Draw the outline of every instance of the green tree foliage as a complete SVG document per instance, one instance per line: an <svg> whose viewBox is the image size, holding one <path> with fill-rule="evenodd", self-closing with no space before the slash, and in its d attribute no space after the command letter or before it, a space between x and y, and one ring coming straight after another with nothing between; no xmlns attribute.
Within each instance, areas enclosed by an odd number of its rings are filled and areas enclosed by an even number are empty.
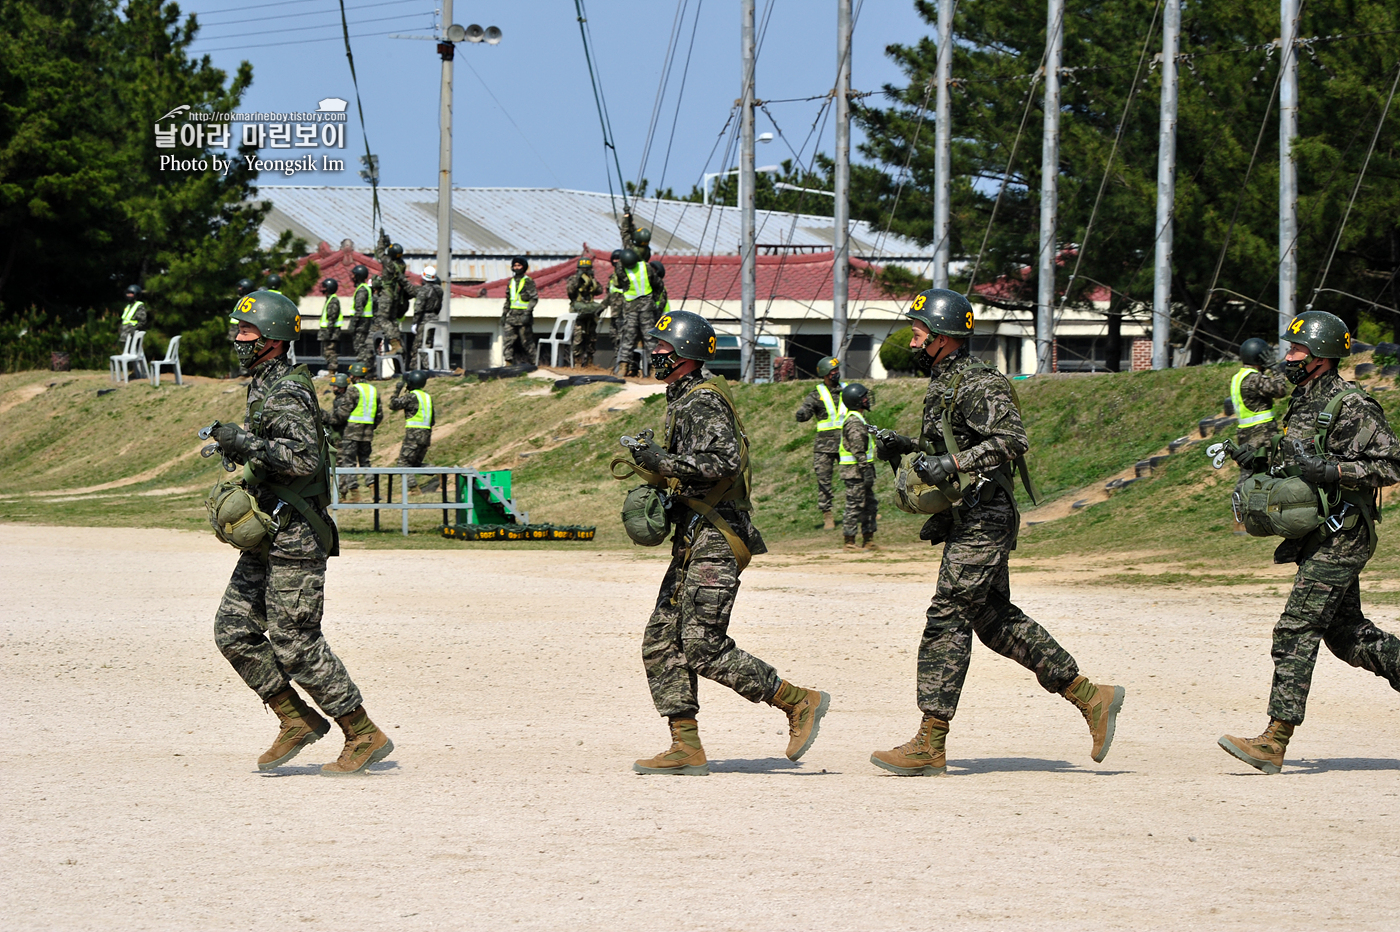
<svg viewBox="0 0 1400 932"><path fill-rule="evenodd" d="M161 168L161 155L187 160L213 159L209 147L156 149L153 124L184 123L183 114L160 119L178 105L207 112L234 112L253 77L245 61L231 78L204 58L196 60L187 52L198 28L195 16L182 19L178 5L157 0L134 0L121 7L111 0L6 0L0 6L0 294L0 319L11 320L35 306L55 332L81 326L90 309L119 309L127 284L140 283L156 320L148 348L158 349L169 335L189 331L181 347L194 357L211 328L200 325L227 314L239 277L260 279L264 270L290 271L306 244L286 236L270 250L260 249L257 230L270 205L255 201L254 176L237 155L226 170Z"/></svg>

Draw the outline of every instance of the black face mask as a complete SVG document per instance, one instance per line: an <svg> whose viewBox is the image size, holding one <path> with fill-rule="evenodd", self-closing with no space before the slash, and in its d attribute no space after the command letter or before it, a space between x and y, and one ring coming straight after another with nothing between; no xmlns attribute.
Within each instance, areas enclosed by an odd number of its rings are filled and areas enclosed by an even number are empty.
<svg viewBox="0 0 1400 932"><path fill-rule="evenodd" d="M250 368L254 365L254 361L266 347L268 342L266 338L260 337L253 341L235 341L235 350L241 365L245 368Z"/></svg>
<svg viewBox="0 0 1400 932"><path fill-rule="evenodd" d="M653 353L651 357L651 374L654 378L664 381L685 361L673 352L668 354Z"/></svg>
<svg viewBox="0 0 1400 932"><path fill-rule="evenodd" d="M917 350L913 362L915 371L921 375L926 376L930 376L935 364L933 358L926 352L927 340L926 343Z"/></svg>
<svg viewBox="0 0 1400 932"><path fill-rule="evenodd" d="M1283 373L1287 381L1294 385L1300 385L1309 378L1308 363L1315 359L1311 354L1300 360L1285 360L1283 368Z"/></svg>

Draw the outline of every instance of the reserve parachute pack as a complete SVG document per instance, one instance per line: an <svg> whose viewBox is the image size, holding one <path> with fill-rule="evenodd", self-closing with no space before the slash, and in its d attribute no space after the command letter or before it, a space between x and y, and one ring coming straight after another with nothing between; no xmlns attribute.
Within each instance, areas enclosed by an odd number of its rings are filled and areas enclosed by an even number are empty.
<svg viewBox="0 0 1400 932"><path fill-rule="evenodd" d="M262 548L264 541L275 531L271 517L261 510L255 497L244 488L241 479L224 479L215 484L205 502L209 520L217 539L242 551L255 551Z"/></svg>
<svg viewBox="0 0 1400 932"><path fill-rule="evenodd" d="M1002 465L986 476L973 473L961 474L950 481L931 486L913 469L917 454L904 455L895 471L895 503L899 509L908 513L929 515L938 514L953 508L954 523L960 523L960 510L954 507L965 503L975 505L980 498L980 490L988 482L993 482L1003 489L1014 504L1014 490L1011 473L1013 466L1018 473L1032 505L1039 504L1024 456ZM985 363L975 361L956 376L943 394L940 415L940 431L938 437L920 437L920 446L927 452L957 456L961 452L952 431L952 410L958 388L968 372L977 369L998 370ZM1013 386L1008 383L1012 401L1019 413L1019 399Z"/></svg>

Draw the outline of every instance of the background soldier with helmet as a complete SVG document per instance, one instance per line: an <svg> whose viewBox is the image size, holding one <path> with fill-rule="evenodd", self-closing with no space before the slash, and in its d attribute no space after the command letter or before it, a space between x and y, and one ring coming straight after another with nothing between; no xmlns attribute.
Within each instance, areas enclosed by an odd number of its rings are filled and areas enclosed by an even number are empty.
<svg viewBox="0 0 1400 932"><path fill-rule="evenodd" d="M1281 373L1271 370L1274 365L1273 350L1263 339L1255 337L1244 341L1240 348L1241 368L1235 372L1231 380L1230 395L1239 424L1235 440L1240 447L1253 447L1262 445L1274 433L1275 423L1272 408L1274 401L1289 394L1291 387Z"/></svg>
<svg viewBox="0 0 1400 932"><path fill-rule="evenodd" d="M655 343L651 333L654 321L653 308L653 293L649 264L640 260L636 251L625 247L619 254L619 269L617 285L621 288L622 311L615 365L623 365L628 376L638 375L640 366L632 360L632 352L639 340L643 345L643 353L649 358Z"/></svg>
<svg viewBox="0 0 1400 932"><path fill-rule="evenodd" d="M843 385L840 378L840 361L835 357L825 357L817 363L817 373L821 383L806 396L795 414L795 419L800 423L816 418L816 434L814 442L813 465L818 487L818 507L823 517L823 530L833 530L835 526L832 514L833 503L832 474L839 455L842 429L847 411L841 397Z"/></svg>
<svg viewBox="0 0 1400 932"><path fill-rule="evenodd" d="M841 400L847 412L841 431L839 454L840 471L845 487L845 508L843 522L843 548L847 550L878 549L874 539L877 529L878 502L875 493L875 440L867 428L866 414L873 405L873 394L863 385L852 383L841 389ZM860 546L856 546L855 539L858 530L863 537Z"/></svg>
<svg viewBox="0 0 1400 932"><path fill-rule="evenodd" d="M613 374L620 376L626 375L630 367L631 352L634 347L628 347L624 353L621 343L623 314L625 303L623 296L627 281L621 262L622 248L611 251L610 262L613 270L607 281L607 293L603 303L606 309L610 310L609 325L615 356Z"/></svg>
<svg viewBox="0 0 1400 932"><path fill-rule="evenodd" d="M1376 548L1380 488L1400 482L1400 446L1379 404L1337 373L1338 362L1351 353L1351 338L1344 321L1325 311L1304 311L1285 330L1290 347L1285 358L1284 375L1295 387L1283 420L1283 434L1266 445L1235 452L1248 483L1255 472L1302 479L1327 498L1332 518L1301 538L1284 539L1273 555L1276 564L1296 563L1299 567L1285 608L1274 629L1272 651L1275 668L1268 706L1269 723L1262 734L1251 739L1224 735L1217 742L1227 753L1265 773L1279 773L1294 729L1302 723L1319 645L1324 642L1332 653L1349 664L1375 673L1400 692L1400 638L1379 629L1363 615L1358 578Z"/></svg>
<svg viewBox="0 0 1400 932"><path fill-rule="evenodd" d="M698 676L726 685L754 703L765 701L785 712L789 723L788 759L799 760L815 739L830 699L826 693L799 688L781 678L773 667L738 648L727 633L740 575L752 554L767 552L763 539L750 520L748 452L742 425L723 379L715 379L703 365L715 355L715 332L709 323L694 313L679 311L661 318L648 334L655 343L651 372L667 384L665 434L662 445L645 439L631 448L640 474L650 485L666 487L674 496L670 514L677 529L673 539L672 556L643 638L643 661L655 706L669 723L673 743L668 750L633 765L643 774L707 774L708 766L698 734Z"/></svg>
<svg viewBox="0 0 1400 932"><path fill-rule="evenodd" d="M367 370L373 361L373 350L370 339L370 330L374 315L374 300L373 289L369 282L370 273L368 268L361 264L356 264L351 271L354 288L352 302L352 340L357 363Z"/></svg>
<svg viewBox="0 0 1400 932"><path fill-rule="evenodd" d="M606 307L595 299L604 293L604 287L594 278L592 257L578 258L576 270L566 280L565 287L570 303L570 312L576 315L572 341L572 362L574 367L592 366L595 353L599 316Z"/></svg>
<svg viewBox="0 0 1400 932"><path fill-rule="evenodd" d="M281 294L282 280L280 274L274 273L269 273L266 278L266 290L274 294Z"/></svg>
<svg viewBox="0 0 1400 932"><path fill-rule="evenodd" d="M135 283L128 285L126 291L127 303L123 310L119 328L119 339L124 343L128 336L135 332L149 330L152 322L151 316L142 296L144 292L141 286Z"/></svg>
<svg viewBox="0 0 1400 932"><path fill-rule="evenodd" d="M934 288L918 295L905 315L912 320L916 370L929 376L920 437L916 440L883 430L877 435L877 456L897 463L906 454L923 453L911 462L920 479L957 502L927 519L920 536L934 545L946 544L918 655L917 701L924 718L914 739L899 747L871 755L872 764L899 775L936 775L946 771L945 742L968 669L974 633L987 646L1033 671L1044 690L1064 696L1084 714L1093 741L1092 760L1101 762L1109 751L1124 695L1123 687L1096 685L1080 674L1074 658L1010 600L1008 558L1017 541L1019 514L1012 490L1013 464L1020 465L1029 445L1010 383L1003 374L971 357L967 344L974 331L972 306L960 293Z"/></svg>
<svg viewBox="0 0 1400 932"><path fill-rule="evenodd" d="M409 335L405 337L405 348L404 362L406 369L427 368L431 362L425 352L429 335L428 325L438 320L444 300L444 288L438 277L436 265L426 265L422 275L423 283L414 289L414 321Z"/></svg>
<svg viewBox="0 0 1400 932"><path fill-rule="evenodd" d="M343 383L337 378L333 383L334 400L331 415L331 425L342 433L337 464L342 468L371 466L372 444L375 430L383 419L383 410L377 388L369 382L369 371L362 363L350 365L348 378ZM350 492L358 490L360 482L359 475L341 475L339 479L340 498L347 500Z"/></svg>
<svg viewBox="0 0 1400 932"><path fill-rule="evenodd" d="M275 292L259 291L239 299L233 316L239 321L238 355L254 375L249 385L246 427L216 423L210 433L226 457L244 465L244 480L273 525L262 548L242 552L216 615L215 636L219 649L241 677L278 716L279 735L258 761L260 771L279 767L329 731L329 723L305 703L292 684L299 683L316 704L340 725L346 741L339 759L321 768L324 775L339 776L358 772L392 752L393 742L367 717L359 690L327 643L321 629L326 558L339 552L335 529L325 510L329 497L329 452L320 422L320 411L307 369L290 363L285 352L300 330L300 315L294 303Z"/></svg>
<svg viewBox="0 0 1400 932"><path fill-rule="evenodd" d="M386 354L398 353L401 349L401 320L407 313L411 287L407 279L402 247L398 244L389 242L382 230L376 250L376 256L381 262L382 270L380 278L382 289L382 299L376 299L374 329L381 333L387 344Z"/></svg>
<svg viewBox="0 0 1400 932"><path fill-rule="evenodd" d="M326 299L319 321L318 340L323 355L325 359L326 371L330 376L334 376L338 368L338 358L336 350L336 343L343 321L339 298L336 296L339 285L336 279L328 277L321 282L321 290Z"/></svg>
<svg viewBox="0 0 1400 932"><path fill-rule="evenodd" d="M536 344L533 327L533 313L538 301L538 293L534 281L526 274L529 267L528 260L522 256L516 256L511 260L512 278L508 281L507 292L503 306L502 324L504 364L508 366L533 363Z"/></svg>
<svg viewBox="0 0 1400 932"><path fill-rule="evenodd" d="M434 412L432 398L425 389L429 373L419 369L408 372L397 386L389 404L390 410L402 410L405 414L405 433L399 456L394 464L398 466L421 467L431 443ZM408 474L408 487L418 489L418 474ZM403 393L405 387L410 391Z"/></svg>

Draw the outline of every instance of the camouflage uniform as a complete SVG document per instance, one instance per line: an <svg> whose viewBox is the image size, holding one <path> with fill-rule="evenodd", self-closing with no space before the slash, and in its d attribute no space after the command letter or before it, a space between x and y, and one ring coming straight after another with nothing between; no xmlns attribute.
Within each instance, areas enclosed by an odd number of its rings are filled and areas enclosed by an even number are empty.
<svg viewBox="0 0 1400 932"><path fill-rule="evenodd" d="M596 349L597 333L599 317L606 307L594 300L604 292L604 286L598 282L591 272L585 273L576 270L566 281L566 293L570 302L570 312L577 315L572 338L572 362L575 367L592 365Z"/></svg>
<svg viewBox="0 0 1400 932"><path fill-rule="evenodd" d="M129 335L138 331L146 331L150 329L151 317L149 310L144 301L139 299L135 302L137 306L134 312L134 323L120 323L119 330L119 338L123 344ZM234 324L232 329L235 336L238 328Z"/></svg>
<svg viewBox="0 0 1400 932"><path fill-rule="evenodd" d="M507 295L503 304L502 326L503 336L503 356L505 365L533 364L536 345L533 329L533 313L538 301L538 293L534 280L525 274L520 293L520 300L528 303L528 309L512 309L508 285Z"/></svg>
<svg viewBox="0 0 1400 932"><path fill-rule="evenodd" d="M609 318L609 329L614 348L615 357L613 369L615 374L624 374L631 366L631 351L634 347L628 347L625 352L621 344L623 319L625 304L623 293L627 280L620 267L616 267L607 282L607 294L603 302L604 308L611 312Z"/></svg>
<svg viewBox="0 0 1400 932"><path fill-rule="evenodd" d="M697 676L703 676L727 686L754 703L773 698L782 680L774 668L737 647L727 631L740 580L737 562L725 537L708 522L678 504L673 514L679 528L673 542L672 559L660 587L655 607L644 633L642 658L655 706L662 717L693 718L698 709ZM685 376L667 387L668 451L660 459L660 473L681 479L680 495L701 498L721 479L739 474L740 447L733 419L723 401L709 390L689 391L712 374L703 369ZM754 555L768 552L748 514L731 502L723 502L715 507ZM687 565L685 534L694 534Z"/></svg>
<svg viewBox="0 0 1400 932"><path fill-rule="evenodd" d="M360 288L357 284L353 298L354 317L353 322L353 343L357 363L372 368L374 357L374 350L370 332L374 322L373 315L365 316L364 312L372 302L376 304L382 299L373 294L378 290L377 279L374 284L369 283L369 288Z"/></svg>
<svg viewBox="0 0 1400 932"><path fill-rule="evenodd" d="M621 306L617 350L615 365L624 364L632 370L631 353L640 340L642 346L643 359L648 359L657 340L646 335L655 321L653 295L646 294L627 301L623 295L618 296ZM630 284L628 273L620 270L618 274L618 284L625 290Z"/></svg>
<svg viewBox="0 0 1400 932"><path fill-rule="evenodd" d="M372 444L374 433L383 418L382 399L377 398L373 424L349 423L348 419L358 404L360 395L358 385L352 384L344 392L335 396L331 414L330 425L342 433L338 453L338 467L345 468L360 466L371 467ZM359 488L361 476L339 476L338 485L342 497L348 490Z"/></svg>
<svg viewBox="0 0 1400 932"><path fill-rule="evenodd" d="M336 343L339 333L341 311L339 297L332 295L329 299L323 312L324 319L328 321L329 326L318 331L318 341L325 359L327 372L333 377L338 367L338 356L336 350Z"/></svg>
<svg viewBox="0 0 1400 932"><path fill-rule="evenodd" d="M1263 370L1247 376L1240 383L1241 398L1250 410L1258 412L1269 410L1277 399L1288 396L1292 387L1278 371ZM1271 421L1237 430L1236 442L1242 447L1257 447L1267 442L1273 435L1276 429L1276 422Z"/></svg>
<svg viewBox="0 0 1400 932"><path fill-rule="evenodd" d="M405 363L405 371L420 368L429 368L429 358L425 352L425 341L428 335L427 325L438 320L442 307L444 295L442 285L437 282L426 282L412 290L415 299L413 332L404 337Z"/></svg>
<svg viewBox="0 0 1400 932"><path fill-rule="evenodd" d="M1320 641L1346 663L1374 672L1400 691L1400 639L1379 629L1363 615L1359 595L1359 576L1372 554L1368 522L1359 519L1354 527L1327 534L1317 531L1303 538L1281 542L1273 556L1276 564L1295 563L1299 566L1290 596L1273 634L1272 656L1276 664L1268 710L1269 717L1295 725L1301 724ZM1341 404L1327 438L1325 455L1338 463L1343 488L1368 491L1400 482L1400 442L1391 430L1379 405L1367 395L1350 395ZM1295 464L1298 455L1289 440L1295 438L1312 441L1318 416L1332 397L1351 386L1331 369L1295 391L1283 421L1284 437L1272 466Z"/></svg>
<svg viewBox="0 0 1400 932"><path fill-rule="evenodd" d="M406 428L399 456L395 463L396 466L421 467L431 444L432 432L431 428ZM410 392L403 392L392 397L389 402L389 410L403 410L406 419L410 419L418 413L419 404L417 396ZM408 481L409 488L417 488L419 476L415 474L409 474Z"/></svg>
<svg viewBox="0 0 1400 932"><path fill-rule="evenodd" d="M321 630L327 553L318 535L295 509L283 509L292 513L288 525L276 534L266 560L260 552L242 552L215 617L215 643L240 676L265 702L289 687L294 679L328 716L343 716L361 704L361 695L339 658L330 649ZM265 397L261 435L266 448L256 456L273 482L286 483L319 469L319 440L314 412L317 400L296 382L283 381L267 394L277 380L292 370L284 355L256 367L248 391L249 405ZM259 506L269 513L278 506L275 494L263 488L258 491Z"/></svg>
<svg viewBox="0 0 1400 932"><path fill-rule="evenodd" d="M850 411L842 429L842 442L856 459L856 464L841 464L840 470L846 491L846 501L842 528L845 538L852 538L859 532L868 538L877 532L878 503L875 493L876 469L868 454L870 438L862 412Z"/></svg>
<svg viewBox="0 0 1400 932"><path fill-rule="evenodd" d="M838 459L841 436L841 429L817 430L814 442L813 468L817 478L818 492L818 510L825 513L833 510L833 490L832 481L833 471ZM804 399L795 415L797 422L805 422L815 418L819 421L829 416L819 391L814 388ZM834 404L840 405L839 395L844 382L831 392Z"/></svg>
<svg viewBox="0 0 1400 932"><path fill-rule="evenodd" d="M952 510L929 517L920 535L935 545L946 540L935 594L931 602L917 660L917 697L920 710L946 722L953 718L968 669L974 633L987 647L1033 671L1042 687L1051 693L1064 692L1079 674L1075 660L1041 627L1010 601L1008 560L1019 530L1019 513L1014 499L995 481L982 486L979 501L959 506L960 523L954 525ZM961 452L956 456L962 472L989 475L999 467L1009 473L1009 464L1030 447L1006 378L994 369L980 368L964 349L934 366L925 399L922 429L925 439L939 436L943 396L959 373L966 371L952 404L951 430Z"/></svg>

